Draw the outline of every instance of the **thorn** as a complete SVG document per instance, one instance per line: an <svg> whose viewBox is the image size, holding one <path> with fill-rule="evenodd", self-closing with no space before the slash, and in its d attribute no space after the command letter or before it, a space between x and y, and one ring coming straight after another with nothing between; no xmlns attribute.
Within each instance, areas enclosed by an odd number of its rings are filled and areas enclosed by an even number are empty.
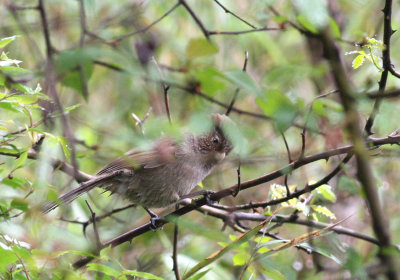
<svg viewBox="0 0 400 280"><path fill-rule="evenodd" d="M397 30L392 30L391 32L392 36L396 31L397 33Z"/></svg>

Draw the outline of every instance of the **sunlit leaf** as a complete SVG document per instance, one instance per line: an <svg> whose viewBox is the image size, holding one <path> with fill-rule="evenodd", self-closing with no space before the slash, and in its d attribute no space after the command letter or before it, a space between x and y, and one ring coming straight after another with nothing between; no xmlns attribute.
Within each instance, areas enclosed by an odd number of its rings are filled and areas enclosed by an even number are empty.
<svg viewBox="0 0 400 280"><path fill-rule="evenodd" d="M0 242L0 272L5 272L7 268L7 266L13 263L18 261L18 257L14 254L10 248L4 244Z"/></svg>
<svg viewBox="0 0 400 280"><path fill-rule="evenodd" d="M237 266L241 266L246 264L249 258L250 257L248 253L238 253L234 255L232 259L234 265Z"/></svg>
<svg viewBox="0 0 400 280"><path fill-rule="evenodd" d="M7 37L0 39L0 48L4 48L5 47L10 43L16 39L16 38L20 36L16 35L15 35L13 36Z"/></svg>
<svg viewBox="0 0 400 280"><path fill-rule="evenodd" d="M320 186L315 190L318 194L322 195L323 198L331 202L335 202L336 200L336 196L334 192L332 191L332 187L329 185L325 184Z"/></svg>
<svg viewBox="0 0 400 280"><path fill-rule="evenodd" d="M359 54L361 55L356 56L354 60L352 62L352 68L355 69L359 68L363 63L365 60L365 55Z"/></svg>
<svg viewBox="0 0 400 280"><path fill-rule="evenodd" d="M336 219L336 217L327 207L319 205L311 205L310 207L316 212L320 214L322 214L331 219Z"/></svg>

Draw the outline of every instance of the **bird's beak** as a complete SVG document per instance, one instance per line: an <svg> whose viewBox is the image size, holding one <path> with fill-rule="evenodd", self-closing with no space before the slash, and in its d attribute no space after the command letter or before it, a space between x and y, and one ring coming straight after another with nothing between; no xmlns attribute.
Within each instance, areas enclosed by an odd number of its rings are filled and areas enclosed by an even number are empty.
<svg viewBox="0 0 400 280"><path fill-rule="evenodd" d="M222 161L225 157L226 153L223 151L221 152L216 152L215 155L215 160L218 162Z"/></svg>

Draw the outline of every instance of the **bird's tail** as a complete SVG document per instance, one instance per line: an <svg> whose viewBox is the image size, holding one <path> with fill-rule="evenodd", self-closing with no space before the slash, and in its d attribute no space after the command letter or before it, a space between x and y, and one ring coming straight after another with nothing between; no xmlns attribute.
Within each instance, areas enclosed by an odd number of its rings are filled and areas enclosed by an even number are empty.
<svg viewBox="0 0 400 280"><path fill-rule="evenodd" d="M41 210L44 214L48 213L56 208L61 204L66 204L71 202L77 198L81 195L91 190L97 186L114 177L119 175L120 171L116 171L111 173L102 175L101 176L97 176L87 181L82 183L77 187L66 193L62 195L55 201L48 202L42 205Z"/></svg>

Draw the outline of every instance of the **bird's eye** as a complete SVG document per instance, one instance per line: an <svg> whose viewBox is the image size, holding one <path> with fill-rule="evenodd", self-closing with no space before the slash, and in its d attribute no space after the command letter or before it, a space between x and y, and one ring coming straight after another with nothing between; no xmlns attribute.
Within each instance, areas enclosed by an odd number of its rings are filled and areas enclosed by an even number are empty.
<svg viewBox="0 0 400 280"><path fill-rule="evenodd" d="M214 144L218 144L219 143L219 139L215 137L212 139L212 141Z"/></svg>

